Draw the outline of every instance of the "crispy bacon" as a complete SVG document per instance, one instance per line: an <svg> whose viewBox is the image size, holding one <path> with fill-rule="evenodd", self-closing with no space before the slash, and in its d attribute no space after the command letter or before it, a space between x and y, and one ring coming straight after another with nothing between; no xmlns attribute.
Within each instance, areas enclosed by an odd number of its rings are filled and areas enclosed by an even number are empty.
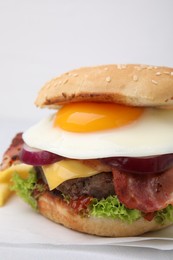
<svg viewBox="0 0 173 260"><path fill-rule="evenodd" d="M19 155L22 148L24 142L22 138L22 133L18 133L13 139L11 144L10 146L4 154L3 157L2 163L0 165L0 170L4 170L9 167L13 164L15 164L19 162Z"/></svg>
<svg viewBox="0 0 173 260"><path fill-rule="evenodd" d="M120 202L124 204L128 208L133 209L137 209L145 213L153 212L164 208L168 205L173 203L173 168L172 168L161 174L149 175L143 175L129 174L122 172L118 171L117 169L113 168L113 177L115 190Z"/></svg>

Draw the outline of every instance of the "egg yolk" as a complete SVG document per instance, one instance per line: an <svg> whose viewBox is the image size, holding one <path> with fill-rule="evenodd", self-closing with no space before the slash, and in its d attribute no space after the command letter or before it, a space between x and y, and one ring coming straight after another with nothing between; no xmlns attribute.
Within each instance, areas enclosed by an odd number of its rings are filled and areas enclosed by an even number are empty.
<svg viewBox="0 0 173 260"><path fill-rule="evenodd" d="M108 129L115 128L130 124L132 122L138 119L142 113L144 109L143 108L126 106L110 103L97 103L88 102L84 103L71 103L63 106L56 114L54 121L54 127L59 127L66 131L75 132L90 132L103 130Z"/></svg>

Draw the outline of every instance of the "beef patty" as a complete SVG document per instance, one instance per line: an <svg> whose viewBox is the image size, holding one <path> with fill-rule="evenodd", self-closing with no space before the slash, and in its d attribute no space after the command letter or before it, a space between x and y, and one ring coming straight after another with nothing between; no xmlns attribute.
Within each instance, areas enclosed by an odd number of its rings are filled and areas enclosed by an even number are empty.
<svg viewBox="0 0 173 260"><path fill-rule="evenodd" d="M76 199L81 196L84 195L90 196L99 199L105 198L110 195L114 195L115 193L112 176L111 172L107 173L100 173L90 177L84 178L82 178L72 179L64 182L55 189L59 191L66 195L69 195L71 198Z"/></svg>

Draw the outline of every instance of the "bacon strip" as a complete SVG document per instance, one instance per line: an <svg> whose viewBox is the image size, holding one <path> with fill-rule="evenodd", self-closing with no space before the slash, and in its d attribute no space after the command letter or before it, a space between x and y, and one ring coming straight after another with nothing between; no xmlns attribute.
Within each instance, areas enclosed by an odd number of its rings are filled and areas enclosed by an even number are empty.
<svg viewBox="0 0 173 260"><path fill-rule="evenodd" d="M113 179L114 183L115 191L121 203L123 203L127 208L132 209L137 209L145 213L153 212L160 210L164 208L168 205L173 203L173 168L172 168L161 174L157 175L153 175L147 174L149 175L140 174L142 175L130 174L121 172L114 168L113 171Z"/></svg>
<svg viewBox="0 0 173 260"><path fill-rule="evenodd" d="M2 163L0 165L0 170L4 170L9 167L13 164L19 163L19 155L22 148L24 142L22 138L22 133L18 133L13 139L11 144L10 146L4 154L3 157Z"/></svg>

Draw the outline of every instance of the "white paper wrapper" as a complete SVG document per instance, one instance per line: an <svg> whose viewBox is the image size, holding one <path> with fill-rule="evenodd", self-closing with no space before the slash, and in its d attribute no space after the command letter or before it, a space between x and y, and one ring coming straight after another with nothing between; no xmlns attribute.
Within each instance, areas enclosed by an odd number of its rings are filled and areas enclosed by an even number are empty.
<svg viewBox="0 0 173 260"><path fill-rule="evenodd" d="M158 249L165 250L169 250L173 249L173 227L169 227L160 231L148 233L142 236L137 237L121 238L106 238L88 235L73 231L66 228L60 225L58 225L48 220L33 210L19 198L14 195L5 206L0 208L0 221L1 225L0 230L0 245L18 245L42 245L46 246L69 245L115 245L139 247L145 247Z"/></svg>

